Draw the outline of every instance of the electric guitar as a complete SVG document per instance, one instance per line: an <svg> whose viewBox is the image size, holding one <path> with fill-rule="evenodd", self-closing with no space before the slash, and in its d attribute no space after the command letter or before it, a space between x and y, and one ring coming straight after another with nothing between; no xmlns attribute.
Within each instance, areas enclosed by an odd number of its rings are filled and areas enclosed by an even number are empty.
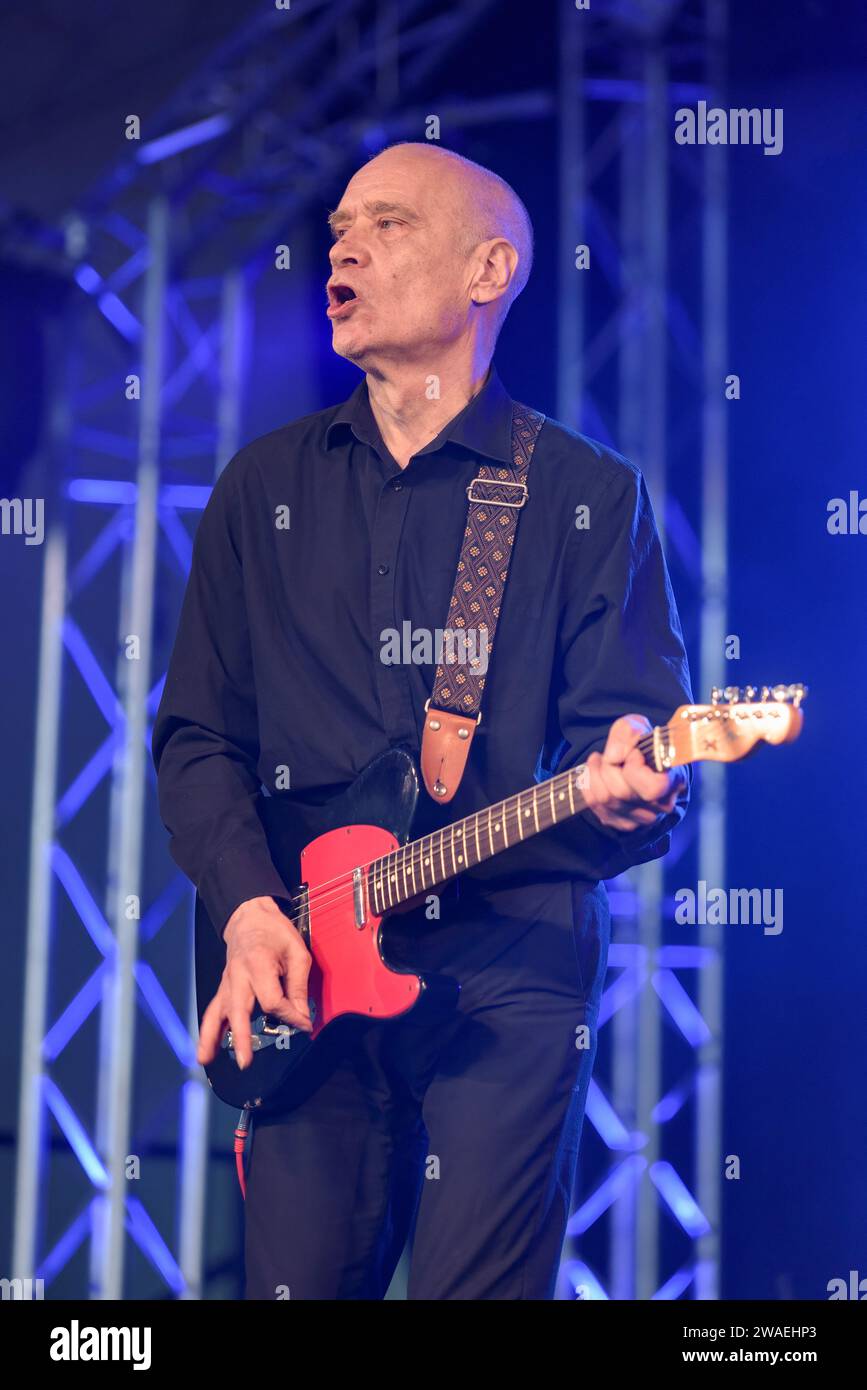
<svg viewBox="0 0 867 1390"><path fill-rule="evenodd" d="M414 758L403 749L391 748L373 760L345 792L321 809L321 833L304 843L291 807L278 797L262 798L259 809L274 862L286 884L296 881L289 916L312 955L308 1000L313 1027L310 1035L254 1008L251 1026L253 1061L243 1072L236 1063L231 1030L225 1032L217 1057L204 1068L217 1097L239 1109L292 1108L318 1086L362 1020L394 1020L416 1009L449 1011L456 1002L459 985L449 978L391 968L387 958L388 915L518 842L580 813L586 806L582 793L584 767L574 767L424 837L408 841L420 787ZM800 734L805 686L714 691L711 705L681 705L665 726L655 728L638 743L649 765L658 771L703 760L726 762L742 759L762 741L782 745ZM225 965L225 946L196 897L196 972L199 1021L219 986Z"/></svg>

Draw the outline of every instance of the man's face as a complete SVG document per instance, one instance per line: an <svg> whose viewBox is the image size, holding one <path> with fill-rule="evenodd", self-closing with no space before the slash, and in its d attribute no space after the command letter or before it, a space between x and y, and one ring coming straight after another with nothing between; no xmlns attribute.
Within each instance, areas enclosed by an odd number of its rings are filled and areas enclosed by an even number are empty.
<svg viewBox="0 0 867 1390"><path fill-rule="evenodd" d="M332 247L328 314L332 322L334 351L367 369L395 357L424 364L440 346L457 340L469 327L473 263L459 250L463 236L461 191L454 174L417 155L395 151L374 159L353 176L331 221L337 239ZM342 285L354 291L356 297L343 303Z"/></svg>

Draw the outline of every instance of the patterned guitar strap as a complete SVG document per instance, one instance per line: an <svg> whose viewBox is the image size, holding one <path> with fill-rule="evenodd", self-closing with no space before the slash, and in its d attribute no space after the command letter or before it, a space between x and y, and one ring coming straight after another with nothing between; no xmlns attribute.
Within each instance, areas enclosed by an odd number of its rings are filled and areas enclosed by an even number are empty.
<svg viewBox="0 0 867 1390"><path fill-rule="evenodd" d="M428 793L438 802L450 802L459 788L474 735L481 720L481 703L521 510L528 499L527 479L536 441L546 416L518 403L512 403L512 468L496 463L484 463L467 490L469 501L467 520L444 636L442 663L437 666L432 693L426 703L421 752L421 770Z"/></svg>

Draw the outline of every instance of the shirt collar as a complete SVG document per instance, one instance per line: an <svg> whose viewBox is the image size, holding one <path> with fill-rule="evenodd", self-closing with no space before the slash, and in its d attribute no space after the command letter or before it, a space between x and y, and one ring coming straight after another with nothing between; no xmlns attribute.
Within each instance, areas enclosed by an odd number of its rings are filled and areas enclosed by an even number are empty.
<svg viewBox="0 0 867 1390"><path fill-rule="evenodd" d="M452 419L432 441L419 451L420 456L432 453L448 441L460 444L473 452L511 465L512 400L506 391L492 362L485 385L460 413ZM364 377L350 397L338 409L326 430L325 443L328 449L342 434L340 427L348 427L358 439L374 447L382 446L381 435L370 405L366 381Z"/></svg>

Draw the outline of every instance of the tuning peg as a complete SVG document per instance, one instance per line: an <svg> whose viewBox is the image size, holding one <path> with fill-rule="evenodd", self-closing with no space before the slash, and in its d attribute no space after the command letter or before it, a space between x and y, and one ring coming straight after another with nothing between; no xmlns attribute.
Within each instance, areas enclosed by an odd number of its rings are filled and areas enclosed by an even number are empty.
<svg viewBox="0 0 867 1390"><path fill-rule="evenodd" d="M711 692L711 704L714 705L719 704L723 697L722 691L718 686L713 686Z"/></svg>
<svg viewBox="0 0 867 1390"><path fill-rule="evenodd" d="M762 702L766 702L770 700L771 696L771 692L770 688L766 686L762 686L761 691L760 698Z"/></svg>
<svg viewBox="0 0 867 1390"><path fill-rule="evenodd" d="M753 700L757 693L757 688L751 685L747 685L744 689L743 696L745 702L749 703Z"/></svg>
<svg viewBox="0 0 867 1390"><path fill-rule="evenodd" d="M734 704L740 700L740 687L728 686L723 690L724 698L730 703Z"/></svg>
<svg viewBox="0 0 867 1390"><path fill-rule="evenodd" d="M786 702L789 694L789 687L779 684L774 686L771 693L775 702Z"/></svg>
<svg viewBox="0 0 867 1390"><path fill-rule="evenodd" d="M799 683L788 687L788 693L795 707L799 706L803 699L805 699L808 693L808 688L804 685Z"/></svg>

